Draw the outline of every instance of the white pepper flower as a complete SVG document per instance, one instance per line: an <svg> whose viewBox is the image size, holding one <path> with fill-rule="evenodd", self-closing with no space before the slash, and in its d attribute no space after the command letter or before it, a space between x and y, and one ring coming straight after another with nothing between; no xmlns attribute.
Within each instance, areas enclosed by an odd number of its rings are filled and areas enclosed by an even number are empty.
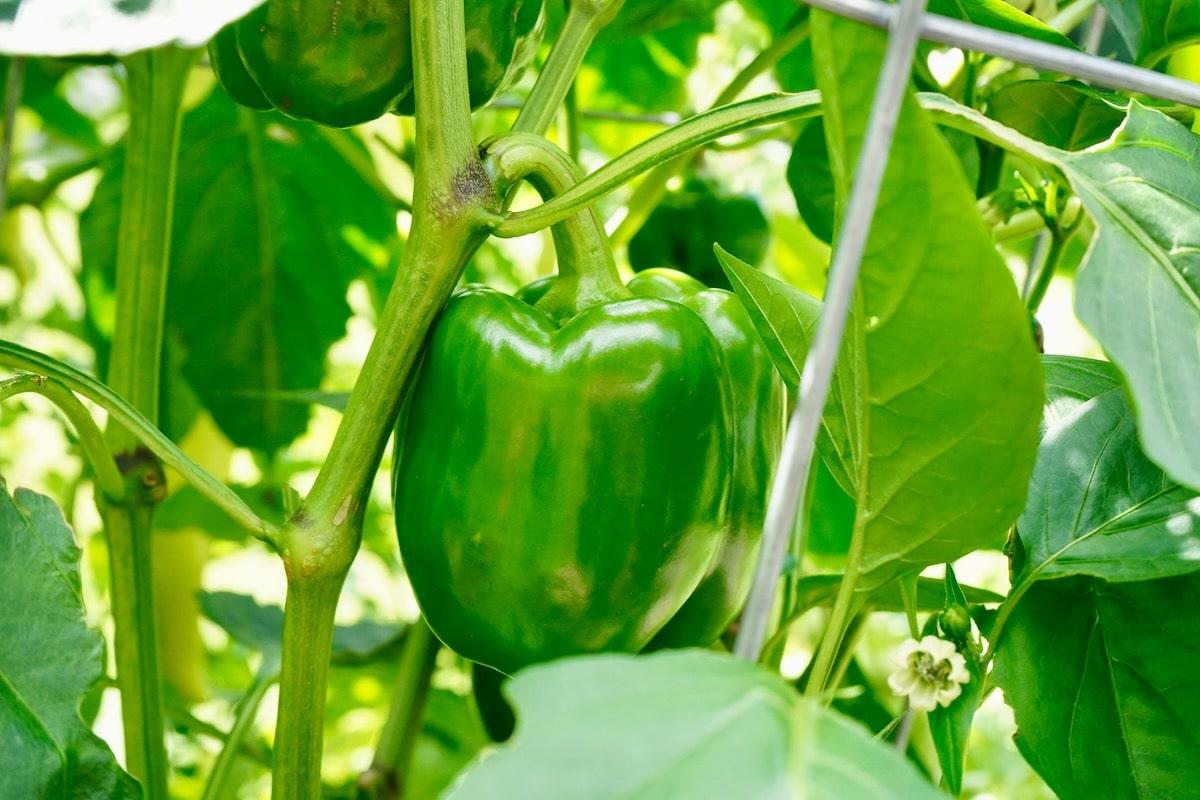
<svg viewBox="0 0 1200 800"><path fill-rule="evenodd" d="M924 636L919 641L910 639L901 644L897 655L898 669L889 676L888 683L895 695L908 696L910 707L915 710L930 711L939 705L948 707L961 693L963 684L971 681L964 656L958 653L954 643L932 636Z"/></svg>

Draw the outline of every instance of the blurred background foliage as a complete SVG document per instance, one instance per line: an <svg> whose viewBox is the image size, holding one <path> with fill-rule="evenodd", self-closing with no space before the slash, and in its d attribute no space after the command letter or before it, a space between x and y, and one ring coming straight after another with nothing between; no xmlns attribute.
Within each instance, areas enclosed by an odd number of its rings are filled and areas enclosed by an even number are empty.
<svg viewBox="0 0 1200 800"><path fill-rule="evenodd" d="M291 493L306 491L324 454L405 244L412 188L412 121L391 116L352 130L328 129L234 106L201 61L190 80L182 139L167 325L164 427L194 457L259 508L281 515ZM28 61L15 122L9 184L0 230L0 337L28 345L102 375L114 313L112 283L125 117L120 68L105 63ZM197 797L240 699L255 679L271 682L285 581L278 561L194 492L173 479L156 531L158 609L169 698L173 797ZM823 287L832 230L832 192L820 121L735 136L698 156L617 255L622 270L674 265L718 286L724 279L711 255L714 240L756 266L817 295ZM723 87L789 23L796 6L767 0L687 0L666 16L623 15L596 43L576 83L577 129L560 120L551 135L590 170L682 117L710 106ZM399 560L389 508L389 456L378 476L361 551L342 598L327 726L326 779L331 797L353 797L388 710L399 646L417 612ZM0 406L0 470L9 484L44 491L61 504L85 549L85 594L90 620L103 627L107 618L106 558L87 478L67 427L48 405L33 397ZM918 82L983 107L1013 126L1054 123L1027 114L1050 93L1073 115L1062 120L1080 147L1106 137L1121 116L1091 93L1042 85L1034 71L923 45ZM470 666L443 650L407 791L412 800L433 798L488 741L470 694ZM996 227L1018 282L1039 247L1035 228L1007 238L1038 176L973 141L952 138L965 172L981 186L981 208ZM1004 798L1051 796L1014 750L1012 715L995 694L976 720L964 796ZM901 614L880 614L863 628L841 707L878 731L900 708L882 685L896 644L908 634ZM550 236L543 234L484 244L464 278L510 291L554 269ZM1059 271L1040 313L1048 352L1101 355L1070 312L1070 268ZM267 797L274 695L268 692L237 766L241 798ZM749 86L746 94L812 88L811 53L804 42ZM837 570L844 545L838 507L818 512L811 557L819 569ZM1007 587L1005 560L999 553L976 553L957 566L962 581L1002 593ZM478 139L508 129L532 80L530 76L474 118ZM795 625L783 670L796 677L821 626L819 608ZM118 697L106 687L89 706L98 730L120 755ZM632 186L599 202L610 231L619 227ZM935 763L927 731L917 730L909 753L922 765ZM1067 266L1080 260L1090 235L1085 226L1068 245ZM563 14L551 3L546 41L552 41ZM1031 13L1053 21L1058 8L1038 0ZM1119 51L1123 40L1112 30L1101 46ZM538 202L531 190L520 191L517 209Z"/></svg>

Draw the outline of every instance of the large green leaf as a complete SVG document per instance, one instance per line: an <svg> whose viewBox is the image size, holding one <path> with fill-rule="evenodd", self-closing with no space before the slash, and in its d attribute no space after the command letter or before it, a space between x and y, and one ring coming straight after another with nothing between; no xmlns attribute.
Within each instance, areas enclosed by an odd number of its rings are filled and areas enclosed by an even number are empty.
<svg viewBox="0 0 1200 800"><path fill-rule="evenodd" d="M518 728L512 740L468 769L447 797L457 800L543 800L662 800L709 797L714 798L880 800L902 797L908 800L942 797L893 749L873 740L865 729L799 696L787 682L753 664L708 651L672 651L641 657L606 655L565 660L519 672L504 688L518 709Z"/></svg>
<svg viewBox="0 0 1200 800"><path fill-rule="evenodd" d="M1063 391L1071 408L1060 398L1048 405L1049 418L1031 482L1028 503L1017 528L1025 551L1018 582L1083 574L1114 581L1139 581L1188 573L1200 569L1200 496L1174 482L1144 455L1138 444L1136 426L1122 387L1096 380L1101 363L1078 359L1087 368L1070 370L1051 364L1049 381L1058 386L1080 385L1072 392ZM1085 401L1080 395L1099 389L1097 393Z"/></svg>
<svg viewBox="0 0 1200 800"><path fill-rule="evenodd" d="M1017 717L1016 741L1023 755L1063 800L1186 800L1200 797L1200 674L1196 667L1200 652L1200 575L1193 575L1147 582L1115 584L1084 577L1038 582L1017 605L1000 645L993 674Z"/></svg>
<svg viewBox="0 0 1200 800"><path fill-rule="evenodd" d="M205 0L201 2L183 2L176 0L7 0L0 11L0 52L13 54L62 56L106 53L125 54L174 42L186 47L201 46L221 28L261 4L264 0Z"/></svg>
<svg viewBox="0 0 1200 800"><path fill-rule="evenodd" d="M950 148L910 95L905 97L862 269L832 400L836 409L826 413L827 446L842 466L833 471L857 502L856 536L860 539L863 588L877 587L896 575L934 563L949 562L972 550L997 544L1020 512L1034 458L1043 392L1041 372L1025 313L1012 280L975 208L974 197ZM813 36L826 111L825 126L838 194L843 203L863 139L887 36L823 13L813 13Z"/></svg>
<svg viewBox="0 0 1200 800"><path fill-rule="evenodd" d="M1107 142L1073 153L1046 146L938 95L928 95L921 99L943 121L1048 165L1068 179L1095 220L1097 233L1076 281L1075 310L1123 373L1132 395L1143 448L1174 480L1200 490L1200 383L1200 170L1200 137L1166 115L1131 100L1124 123Z"/></svg>
<svg viewBox="0 0 1200 800"><path fill-rule="evenodd" d="M85 625L79 570L80 551L60 512L50 499L23 489L10 495L0 480L0 724L0 798L77 798L89 800L113 800L141 797L136 782L120 768L108 747L90 731L78 713L82 699L104 672L104 647L100 635Z"/></svg>
<svg viewBox="0 0 1200 800"><path fill-rule="evenodd" d="M345 298L351 279L373 269L370 249L395 233L394 212L378 189L353 166L353 158L361 153L348 132L325 130L275 114L258 114L237 108L222 92L216 92L184 118L168 292L167 325L172 343L177 346L183 376L225 433L237 444L266 451L281 448L305 430L312 406L291 400L288 395L320 388L328 347L343 336L350 311ZM89 295L89 312L102 332L112 323L102 318L104 284L111 285L116 253L115 231L120 205L120 163L108 169L81 221L85 286Z"/></svg>

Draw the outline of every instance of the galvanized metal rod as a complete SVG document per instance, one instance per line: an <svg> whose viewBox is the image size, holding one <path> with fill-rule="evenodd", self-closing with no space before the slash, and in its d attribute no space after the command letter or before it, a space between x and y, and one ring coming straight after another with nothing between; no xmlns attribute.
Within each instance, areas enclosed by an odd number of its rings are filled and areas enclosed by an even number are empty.
<svg viewBox="0 0 1200 800"><path fill-rule="evenodd" d="M808 482L819 424L827 401L851 303L890 152L904 95L908 88L926 0L901 0L898 15L888 20L890 35L844 219L834 252L825 299L812 346L801 371L798 401L793 413L768 502L762 547L752 590L734 648L735 655L756 662L761 653L790 534L795 523L801 543L805 539L807 521L795 518Z"/></svg>
<svg viewBox="0 0 1200 800"><path fill-rule="evenodd" d="M1136 92L1200 108L1200 84L1075 50L933 14L925 14L920 24L920 38L968 50L986 53L1043 69L1073 76L1106 87ZM888 28L898 12L896 7L880 0L804 0L810 5L875 27Z"/></svg>

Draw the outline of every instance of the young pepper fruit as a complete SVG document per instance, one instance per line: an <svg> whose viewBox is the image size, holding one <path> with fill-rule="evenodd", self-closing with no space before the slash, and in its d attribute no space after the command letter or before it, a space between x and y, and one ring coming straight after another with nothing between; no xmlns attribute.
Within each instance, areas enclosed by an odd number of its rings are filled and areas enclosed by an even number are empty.
<svg viewBox="0 0 1200 800"><path fill-rule="evenodd" d="M221 83L236 102L259 111L274 107L291 116L335 127L345 127L373 120L390 111L407 115L414 112L409 0L269 0L242 19L225 27L209 45L210 60ZM518 76L534 55L541 36L542 0L466 0L467 60L472 108L484 105Z"/></svg>

